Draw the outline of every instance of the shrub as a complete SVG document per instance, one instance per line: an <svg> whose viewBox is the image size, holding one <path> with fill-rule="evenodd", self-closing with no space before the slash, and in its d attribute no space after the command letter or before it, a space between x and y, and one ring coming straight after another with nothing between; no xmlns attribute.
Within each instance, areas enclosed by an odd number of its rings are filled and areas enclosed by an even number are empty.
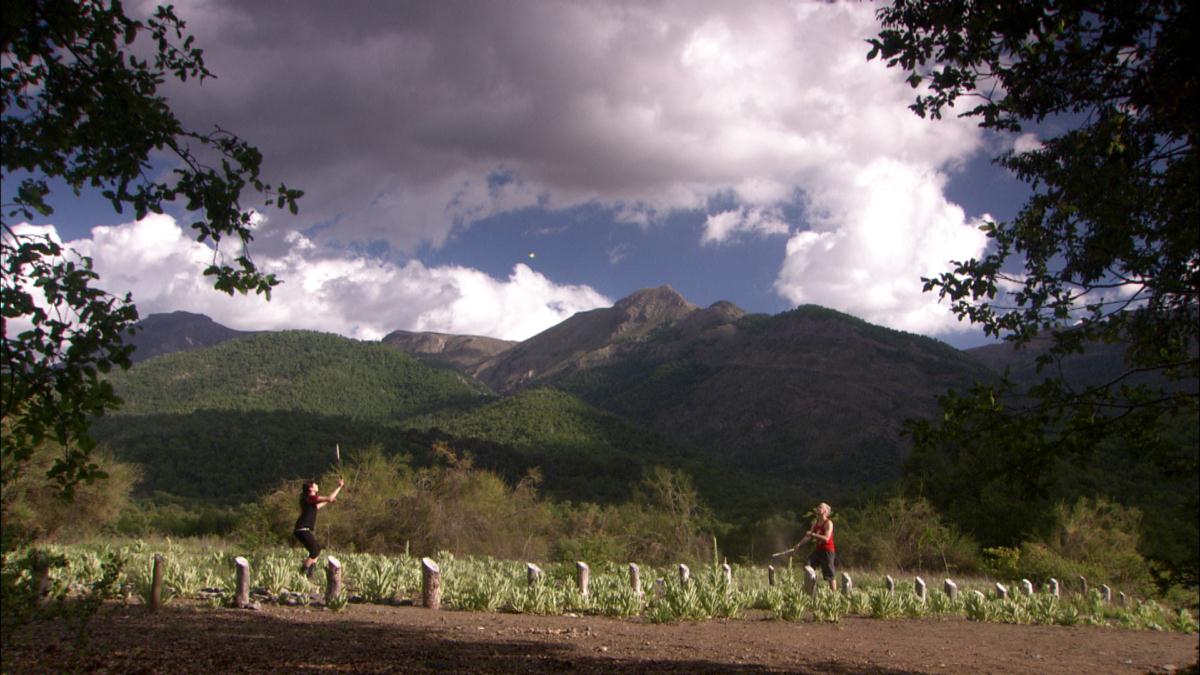
<svg viewBox="0 0 1200 675"><path fill-rule="evenodd" d="M1020 578L1020 560L1021 548L1000 546L982 549L982 571L987 575L994 578L1008 580Z"/></svg>
<svg viewBox="0 0 1200 675"><path fill-rule="evenodd" d="M1019 559L1019 575L1044 582L1051 577L1063 580L1083 576L1096 583L1106 583L1145 593L1153 590L1153 580L1147 563L1137 551L1141 515L1138 510L1102 499L1094 500L1080 498L1071 508L1061 503L1055 508L1053 524L1048 534L1040 539L1023 543Z"/></svg>
<svg viewBox="0 0 1200 675"><path fill-rule="evenodd" d="M979 570L978 545L952 525L946 523L930 502L922 498L911 499L901 496L895 496L882 503L872 503L857 509L847 509L839 520L835 532L840 558L853 561L855 567L883 570L932 571L960 573Z"/></svg>

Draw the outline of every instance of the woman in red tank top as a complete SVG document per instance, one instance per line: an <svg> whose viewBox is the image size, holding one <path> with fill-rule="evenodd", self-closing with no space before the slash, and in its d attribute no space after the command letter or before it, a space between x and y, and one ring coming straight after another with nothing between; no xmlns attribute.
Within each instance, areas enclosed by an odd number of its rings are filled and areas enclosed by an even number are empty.
<svg viewBox="0 0 1200 675"><path fill-rule="evenodd" d="M835 573L835 563L834 524L830 518L831 508L827 503L820 503L816 510L816 516L808 532L794 547L798 550L806 541L812 541L815 545L809 559L809 565L815 569L821 569L823 578L829 582L831 589L837 591L837 583Z"/></svg>

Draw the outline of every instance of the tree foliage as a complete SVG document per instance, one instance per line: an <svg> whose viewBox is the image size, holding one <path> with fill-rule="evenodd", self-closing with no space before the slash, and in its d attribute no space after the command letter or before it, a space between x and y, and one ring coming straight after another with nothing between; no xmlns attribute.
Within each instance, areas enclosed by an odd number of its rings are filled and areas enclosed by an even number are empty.
<svg viewBox="0 0 1200 675"><path fill-rule="evenodd" d="M108 477L104 482L79 486L71 503L62 500L54 486L45 482L44 475L62 452L54 442L46 442L37 448L30 459L28 469L0 487L0 499L4 520L2 549L7 552L17 545L35 540L53 541L62 537L92 535L116 521L123 509L129 506L132 489L141 474L136 466L114 459L106 452L98 452L94 459Z"/></svg>
<svg viewBox="0 0 1200 675"><path fill-rule="evenodd" d="M1087 455L1102 438L1125 438L1127 451L1138 454L1165 417L1197 415L1197 306L1200 301L1200 174L1197 155L1197 5L1176 1L1079 3L1065 0L1041 3L897 2L877 12L883 26L868 55L909 71L909 82L919 90L912 110L935 119L950 110L978 119L983 128L1004 132L1068 128L1032 150L1006 152L994 160L1031 186L1031 195L1013 220L983 225L992 243L983 258L952 262L953 270L925 280L925 288L948 300L956 314L1021 347L1040 335L1050 334L1053 345L1037 358L1045 378L1024 391L1007 381L942 398L943 421L911 423L916 446L988 444L1011 457L1005 470L1014 482L1033 490L1056 456ZM1123 344L1125 369L1111 381L1074 387L1056 375L1054 364L1097 343Z"/></svg>
<svg viewBox="0 0 1200 675"><path fill-rule="evenodd" d="M176 204L195 216L191 226L198 241L211 243L214 258L205 271L219 291L268 294L279 280L258 270L248 254L255 212L243 206L242 195L248 188L267 197L264 203L295 212L299 191L267 184L260 175L262 157L258 150L224 128L201 132L184 127L158 88L170 79L202 81L213 76L183 22L168 5L143 21L128 17L120 1L78 0L14 0L5 3L0 28L0 85L3 122L0 143L4 181L20 181L10 201L0 209L3 360L0 364L0 398L5 424L3 479L11 480L44 439L53 438L65 451L49 472L68 496L77 482L103 475L90 458L89 419L115 406L119 401L101 375L115 366L128 367L131 348L121 341L138 317L131 296L116 297L99 288L91 260L68 251L57 240L22 227L16 221L51 215L51 181L65 183L77 196L85 190L99 191L120 214L128 207L138 219ZM231 263L225 259L220 245L231 239L239 250ZM28 323L31 328L10 336L10 322ZM174 166L168 179L159 178L159 161Z"/></svg>

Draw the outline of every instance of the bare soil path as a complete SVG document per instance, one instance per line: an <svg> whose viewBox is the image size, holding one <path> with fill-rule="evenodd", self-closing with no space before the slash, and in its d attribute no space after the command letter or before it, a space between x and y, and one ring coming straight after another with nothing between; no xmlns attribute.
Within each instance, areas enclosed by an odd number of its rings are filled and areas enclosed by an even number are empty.
<svg viewBox="0 0 1200 675"><path fill-rule="evenodd" d="M267 606L257 611L218 609L179 600L154 615L142 606L109 606L90 621L86 644L79 646L69 628L61 622L39 622L14 631L0 661L2 673L85 672L110 673L260 673L265 672L430 673L596 673L619 672L676 673L1052 673L1102 675L1176 671L1191 667L1197 660L1198 636L1088 627L1020 626L952 620L876 620L850 617L839 624L791 623L751 619L668 625L645 624L639 620L430 611L423 608L350 605L338 614L317 608Z"/></svg>

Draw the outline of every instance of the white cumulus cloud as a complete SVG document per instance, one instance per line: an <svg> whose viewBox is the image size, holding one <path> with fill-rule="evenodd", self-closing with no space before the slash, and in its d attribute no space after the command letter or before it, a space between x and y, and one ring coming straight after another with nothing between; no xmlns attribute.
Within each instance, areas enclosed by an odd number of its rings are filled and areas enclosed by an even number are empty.
<svg viewBox="0 0 1200 675"><path fill-rule="evenodd" d="M937 304L935 295L922 292L921 276L930 277L946 269L948 260L980 256L987 242L976 221L968 221L960 207L947 201L942 192L943 175L915 169L905 163L884 160L873 163L847 177L848 189L832 191L813 201L812 210L828 214L822 228L795 233L787 243L787 256L775 285L778 292L796 304L811 303L836 308L867 320L903 330L927 334L952 330L960 325L945 304Z"/></svg>
<svg viewBox="0 0 1200 675"><path fill-rule="evenodd" d="M743 232L761 236L788 234L789 228L780 215L777 209L749 208L743 207L712 214L707 217L701 240L703 244L715 244L724 243L736 237L736 233Z"/></svg>
<svg viewBox="0 0 1200 675"><path fill-rule="evenodd" d="M497 279L475 269L458 266L428 267L414 260L400 266L367 258L325 254L313 241L295 232L288 236L282 255L258 256L255 261L262 271L275 274L285 282L274 290L269 303L258 296L230 296L213 290L201 271L212 258L211 249L190 239L170 216L153 215L137 222L94 228L89 238L65 242L66 246L93 258L101 287L116 295L131 292L141 315L178 310L202 313L229 327L248 330L304 328L341 334L360 339L378 339L396 329L480 335L516 340L525 339L581 311L612 305L612 301L589 287L557 284L522 263L515 266L507 279ZM57 237L53 226L27 230Z"/></svg>
<svg viewBox="0 0 1200 675"><path fill-rule="evenodd" d="M218 80L170 87L171 103L198 129L217 121L263 149L267 176L306 190L299 215L265 222L255 250L286 259L295 252L283 231L314 232L315 245L387 242L402 256L444 243L482 218L528 209L561 210L591 204L611 211L612 227L657 225L683 210L704 222L698 245L721 245L752 236L791 235L775 288L786 300L819 302L894 327L935 332L956 328L934 296L922 293L918 276L945 269L947 260L971 256L981 244L970 217L944 198L945 177L984 147L976 122L949 115L937 122L919 118L908 109L914 95L900 71L866 59L867 39L880 31L871 4L701 0L480 3L465 13L456 3L247 3L230 0L191 0L180 7ZM370 264L353 258L342 263L361 275ZM433 275L410 262L399 268L414 276ZM517 269L505 285L528 284ZM784 212L802 214L804 222L784 222Z"/></svg>

